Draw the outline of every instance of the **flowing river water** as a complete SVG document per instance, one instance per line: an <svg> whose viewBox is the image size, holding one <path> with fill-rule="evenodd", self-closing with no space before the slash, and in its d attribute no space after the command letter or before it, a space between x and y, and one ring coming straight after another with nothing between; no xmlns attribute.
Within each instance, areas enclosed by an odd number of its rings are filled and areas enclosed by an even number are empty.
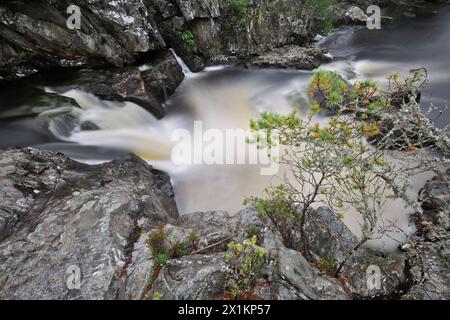
<svg viewBox="0 0 450 320"><path fill-rule="evenodd" d="M286 113L302 104L307 105L307 88L312 72L295 70L249 70L225 66L212 67L198 73L190 73L183 64L186 75L185 79L167 103L168 115L158 121L148 112L134 103L104 101L90 94L75 90L66 91L61 94L75 99L82 108L81 118L95 123L101 130L65 132L64 124L53 125L50 129L52 134L42 131L33 119L2 123L0 130L2 141L0 147L35 145L63 152L75 159L89 163L103 162L125 152L134 152L156 167L168 172L171 176L180 213L187 214L197 211L224 210L234 213L241 209L243 199L248 196L259 196L267 186L277 182L277 175L261 175L261 165L256 164L210 165L205 164L175 165L170 161L171 151L175 142L170 140L174 130L184 129L193 134L194 121L201 121L203 131L213 128L222 132L228 129L248 129L250 119L257 117L260 112L267 111ZM424 104L431 100L437 105L443 107L450 99L450 12L449 5L418 10L406 16L395 10L391 12L396 18L383 26L381 30L371 31L362 27L347 27L336 30L320 44L328 47L335 61L322 67L337 71L350 81L366 78L382 81L386 74L395 71L405 74L412 68L427 67L431 84L424 93ZM414 231L407 218L411 212L401 201L388 200L385 206L385 216L408 233ZM369 244L378 249L391 250L398 246L397 242L385 238ZM350 212L343 220L358 235L358 218ZM411 194L417 193L429 176L416 177ZM448 115L444 115L435 121L439 127L448 124ZM400 240L404 238L403 234L393 236ZM56 88L46 87L47 92Z"/></svg>

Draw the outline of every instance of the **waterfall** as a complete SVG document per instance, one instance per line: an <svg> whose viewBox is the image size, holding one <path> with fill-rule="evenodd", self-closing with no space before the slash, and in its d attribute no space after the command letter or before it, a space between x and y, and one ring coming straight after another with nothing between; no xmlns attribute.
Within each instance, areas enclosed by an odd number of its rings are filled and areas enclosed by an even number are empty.
<svg viewBox="0 0 450 320"><path fill-rule="evenodd" d="M182 69L183 74L186 76L188 76L192 74L192 72L182 59L178 56L172 48L169 48L170 51L173 55Z"/></svg>

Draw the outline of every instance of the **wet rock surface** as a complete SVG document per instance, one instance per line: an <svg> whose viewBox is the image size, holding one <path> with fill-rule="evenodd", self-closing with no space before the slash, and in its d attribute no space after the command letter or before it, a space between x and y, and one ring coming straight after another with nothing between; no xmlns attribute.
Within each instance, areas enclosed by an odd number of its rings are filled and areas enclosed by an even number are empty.
<svg viewBox="0 0 450 320"><path fill-rule="evenodd" d="M418 234L413 237L402 247L408 258L407 263L410 287L408 293L403 296L404 299L419 299L432 300L439 299L448 300L450 297L450 292L449 288L450 282L450 267L449 263L450 259L450 245L449 226L448 222L450 211L449 212L450 196L449 190L450 184L450 169L444 173L430 180L427 183L420 193L419 201L421 201L423 212L417 215Z"/></svg>
<svg viewBox="0 0 450 320"><path fill-rule="evenodd" d="M127 292L133 299L138 289L127 289L127 275L124 271L128 264L139 256L133 249L137 250L136 242L142 229L149 228L158 221L170 221L178 216L169 179L165 174L155 170L134 155L105 164L90 166L73 161L60 154L30 148L0 152L0 189L1 204L0 215L0 298L5 299L112 299L121 297ZM70 266L77 266L81 272L81 288L69 290L66 282L70 275L66 273ZM130 286L137 287L135 278L131 277Z"/></svg>
<svg viewBox="0 0 450 320"><path fill-rule="evenodd" d="M249 68L284 68L310 70L318 67L322 64L331 61L331 57L327 56L325 50L313 47L306 48L297 46L287 46L271 50L271 51L250 59L245 65Z"/></svg>

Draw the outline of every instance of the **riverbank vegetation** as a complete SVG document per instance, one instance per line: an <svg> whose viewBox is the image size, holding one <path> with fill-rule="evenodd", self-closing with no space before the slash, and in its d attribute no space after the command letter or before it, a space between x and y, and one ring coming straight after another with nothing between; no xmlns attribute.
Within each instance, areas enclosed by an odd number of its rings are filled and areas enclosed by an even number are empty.
<svg viewBox="0 0 450 320"><path fill-rule="evenodd" d="M313 208L319 204L327 204L339 218L344 216L351 208L359 214L361 236L358 244L347 253L347 257L336 264L336 276L353 252L368 241L386 236L393 232L401 232L394 221L385 220L383 205L388 197L395 197L403 200L414 209L421 210L416 200L408 195L408 190L412 183L411 178L420 173L433 172L439 174L441 167L436 159L449 152L448 130L435 128L425 114L421 112L419 103L420 91L427 82L426 71L421 69L412 71L409 77L402 79L396 74L388 75L389 84L387 89L381 89L374 81L362 81L351 85L334 72L317 70L310 83L309 92L312 103L310 109L300 115L297 109L287 115L264 113L249 125L254 132L265 130L268 139L257 139L258 147L272 147L273 141L278 141L286 150L279 160L286 167L286 174L279 178L280 182L266 189L266 197L253 200L262 217L271 220L281 233L287 246L301 251L309 261L313 259L309 246L310 235L305 230Z"/></svg>

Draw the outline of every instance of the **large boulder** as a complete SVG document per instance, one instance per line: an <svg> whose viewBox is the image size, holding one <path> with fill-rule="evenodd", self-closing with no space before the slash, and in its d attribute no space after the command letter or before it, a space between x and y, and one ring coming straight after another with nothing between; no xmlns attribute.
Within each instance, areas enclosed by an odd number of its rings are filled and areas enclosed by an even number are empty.
<svg viewBox="0 0 450 320"><path fill-rule="evenodd" d="M231 0L218 1L214 0L148 0L146 5L155 12L155 22L167 45L175 50L183 59L192 71L199 71L207 64L213 64L225 62L234 62L247 59L253 55L258 55L278 47L294 44L301 45L307 41L308 35L301 13L305 6L293 0L284 1L278 0L274 1L260 0L253 1L250 6L240 2Z"/></svg>
<svg viewBox="0 0 450 320"><path fill-rule="evenodd" d="M165 42L151 20L146 8L141 0L122 1L109 1L105 0L97 1L80 0L74 1L62 1L38 0L31 3L27 1L11 1L3 2L0 6L0 48L3 53L0 58L0 80L19 78L46 68L57 66L101 65L108 64L118 66L133 63L139 54L160 49L165 47ZM70 5L78 5L81 10L81 30L70 30L66 25L66 21L70 15L65 12Z"/></svg>
<svg viewBox="0 0 450 320"><path fill-rule="evenodd" d="M168 176L154 169L136 156L130 156L104 164L91 166L73 161L61 154L30 148L5 151L0 152L0 202L0 299L112 299L126 296L135 298L137 289L127 290L127 268L131 263L138 264L139 235L154 226L160 221L172 221L178 217L172 189ZM67 285L71 275L65 273L80 270L81 281L79 289ZM136 288L135 278L131 277L130 287Z"/></svg>

